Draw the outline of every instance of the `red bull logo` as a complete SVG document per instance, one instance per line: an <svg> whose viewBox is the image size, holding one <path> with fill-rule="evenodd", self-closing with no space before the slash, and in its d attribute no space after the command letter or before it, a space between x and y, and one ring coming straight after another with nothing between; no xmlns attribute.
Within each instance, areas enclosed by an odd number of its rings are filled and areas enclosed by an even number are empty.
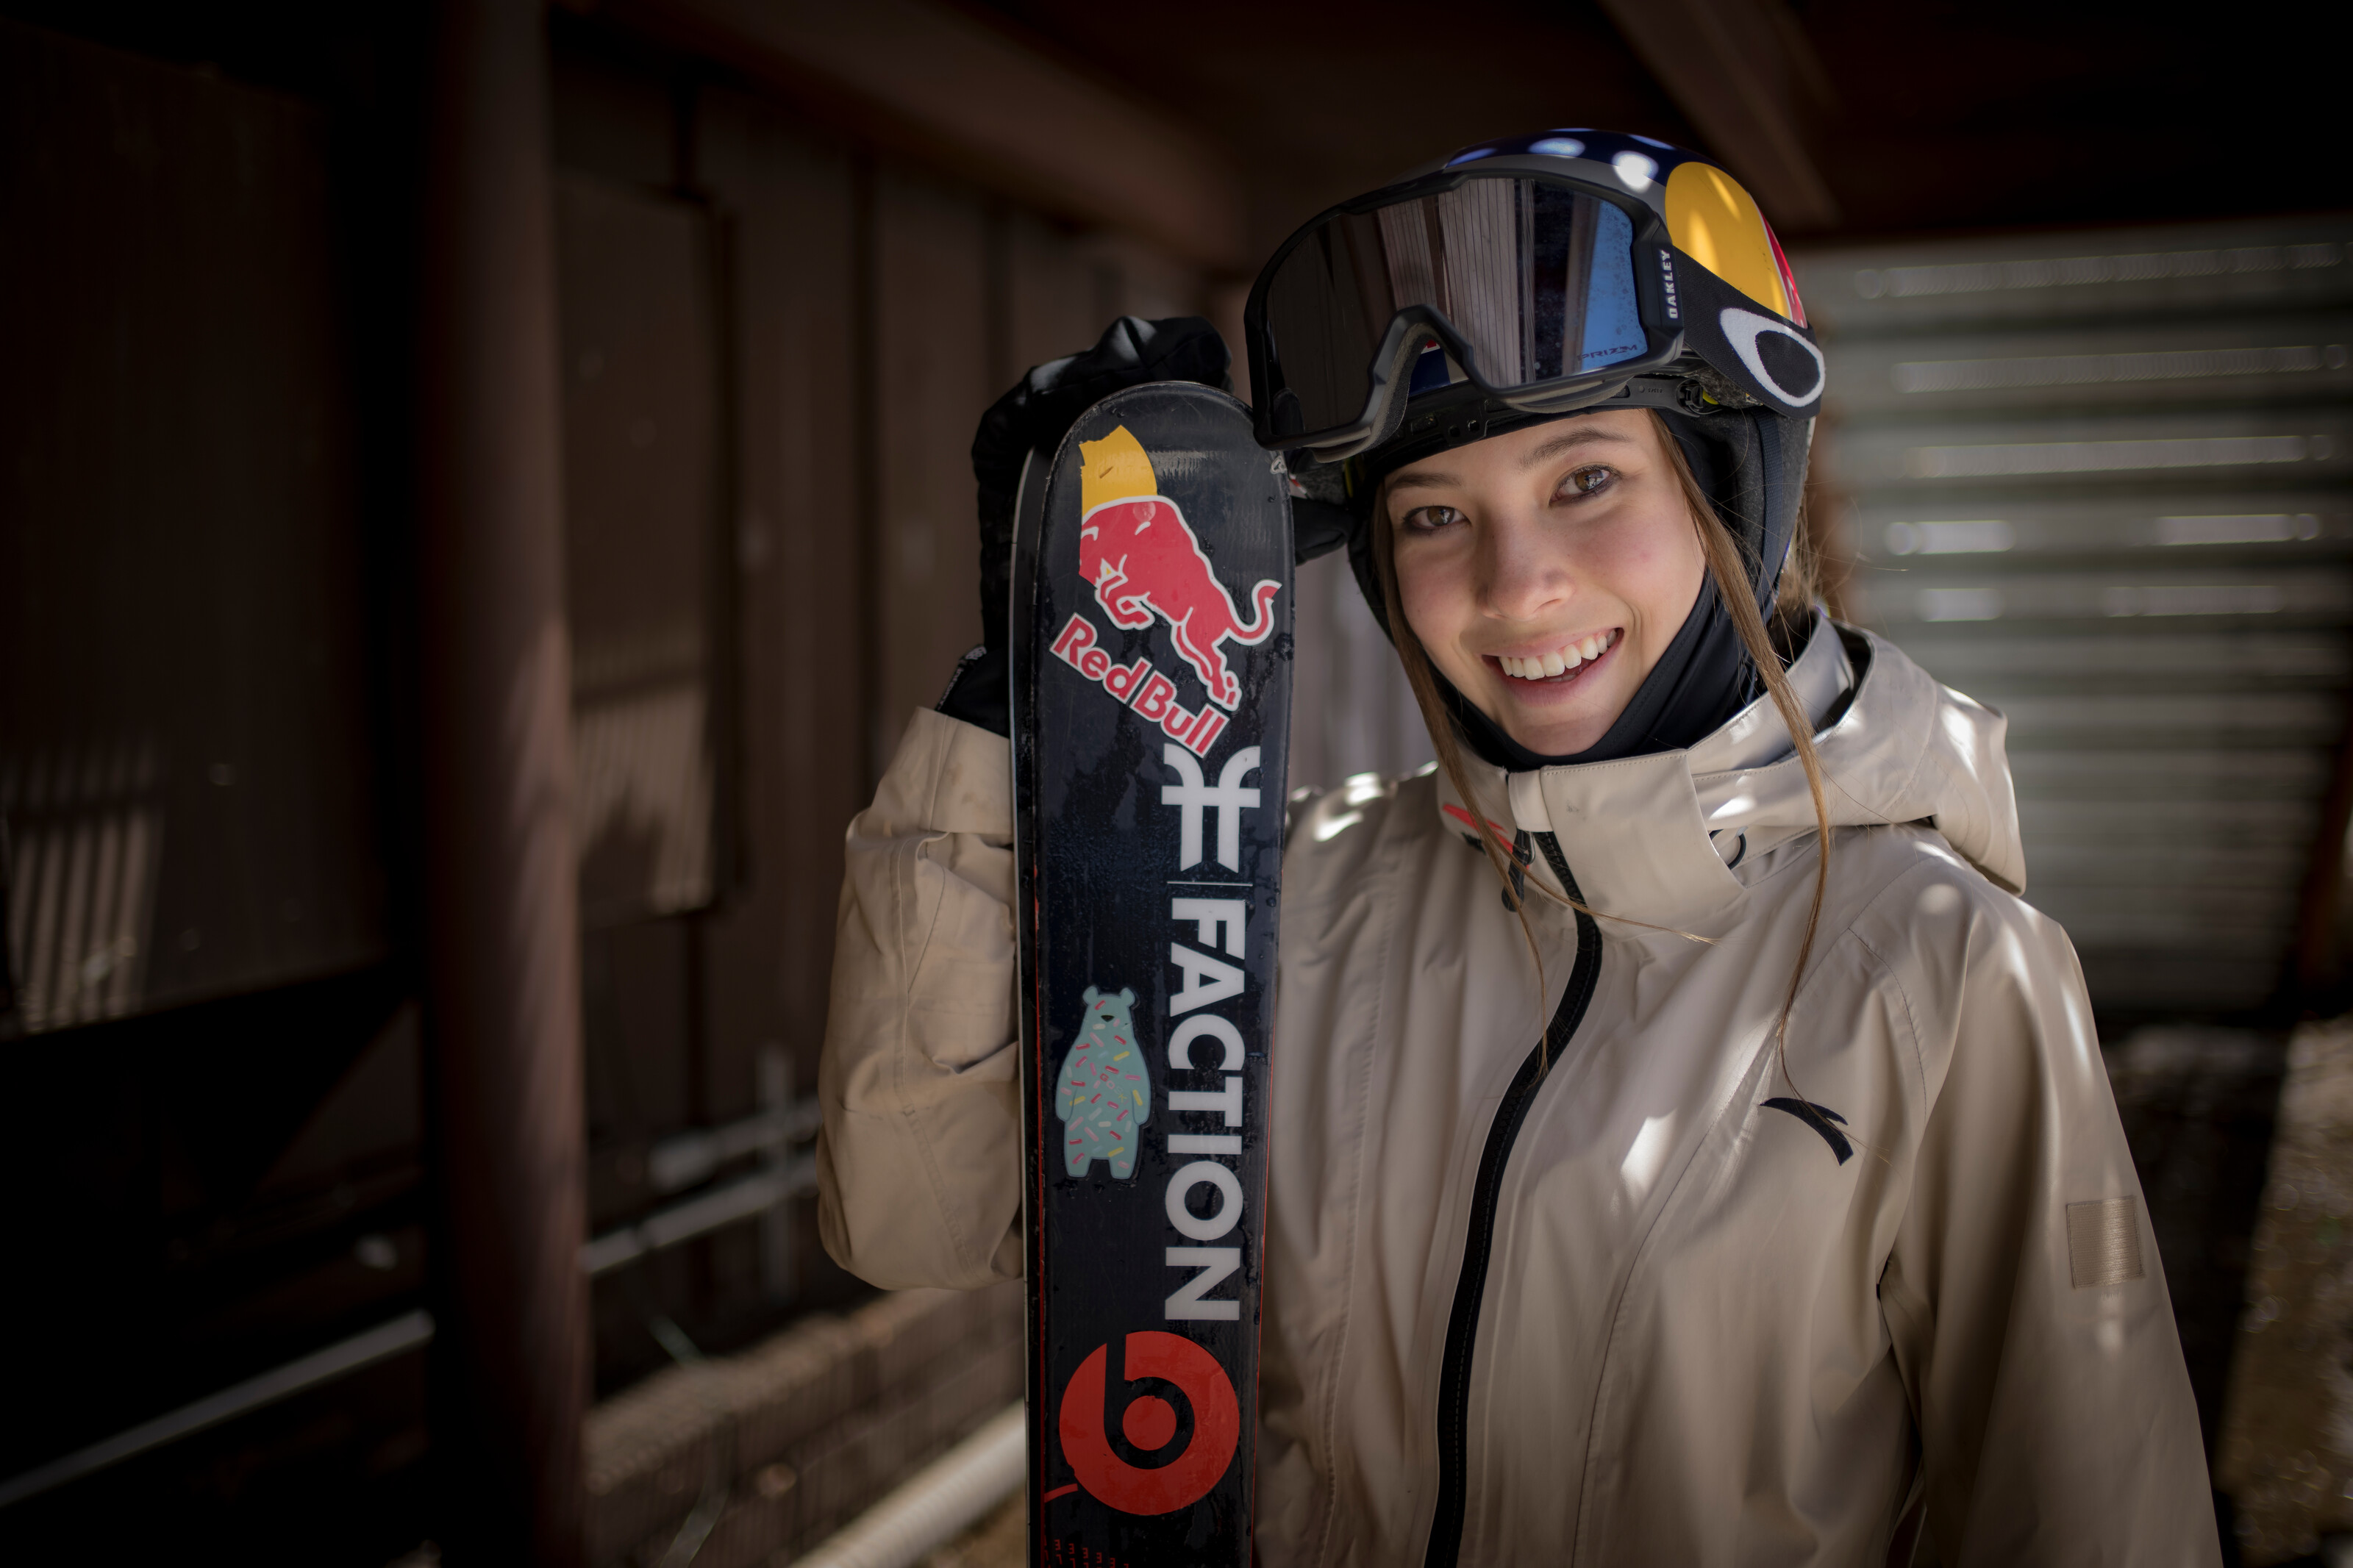
<svg viewBox="0 0 2353 1568"><path fill-rule="evenodd" d="M1155 615L1168 623L1176 650L1201 679L1210 701L1231 711L1240 700L1240 685L1222 653L1222 645L1257 646L1275 626L1271 605L1282 584L1261 580L1250 590L1251 619L1244 621L1176 504L1157 493L1157 480L1146 451L1123 425L1098 442L1082 442L1081 574L1095 589L1096 598L1114 626L1134 629L1149 626Z"/></svg>

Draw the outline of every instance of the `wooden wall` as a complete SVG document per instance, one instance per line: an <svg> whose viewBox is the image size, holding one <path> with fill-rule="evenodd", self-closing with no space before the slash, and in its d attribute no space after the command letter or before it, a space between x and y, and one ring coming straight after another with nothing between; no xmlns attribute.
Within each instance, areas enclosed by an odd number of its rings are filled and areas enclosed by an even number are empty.
<svg viewBox="0 0 2353 1568"><path fill-rule="evenodd" d="M21 1418L0 1448L0 1480L428 1303L413 836L412 570L413 130L402 100L420 47L407 12L285 16L190 6L167 26L131 5L45 29L0 20L0 227L39 242L0 247L5 457L0 469L0 820L21 876L0 875L0 1065L17 1118L0 1177L35 1205L26 1254L45 1282L0 1317L34 1352L0 1357L0 1401ZM584 813L582 956L593 1233L656 1206L647 1156L660 1140L752 1115L765 1059L810 1093L824 1026L843 835L914 710L931 704L980 626L969 445L979 414L1029 363L1085 348L1114 313L1198 310L1203 284L1185 263L1069 224L870 140L837 114L562 7L549 22L576 761ZM255 1542L255 1510L295 1533L332 1516L353 1541L405 1528L427 1450L421 1356L414 1352L71 1485L11 1514L17 1533L148 1516L128 1500L172 1498L153 1528ZM824 1259L806 1198L782 1228L739 1223L602 1279L596 1288L598 1386L609 1392L666 1359L649 1325L666 1317L712 1352L747 1342L801 1310L864 1292Z"/></svg>
<svg viewBox="0 0 2353 1568"><path fill-rule="evenodd" d="M1200 311L1206 289L1192 269L1133 241L1082 232L973 184L864 143L773 92L712 79L704 67L559 17L554 62L556 158L569 204L699 212L714 237L711 360L720 370L723 435L704 452L708 476L674 476L672 500L706 510L715 618L727 628L726 654L711 671L719 874L702 905L594 921L584 934L594 1229L610 1227L646 1209L646 1150L667 1134L752 1113L759 1053L781 1047L800 1093L813 1090L828 987L843 827L866 801L913 711L934 703L957 659L981 636L970 442L981 412L1030 364L1087 347L1114 314ZM797 1218L791 1295L763 1280L758 1227L742 1226L659 1257L597 1288L600 1386L617 1386L662 1356L643 1322L649 1301L708 1342L728 1343L793 1310L855 1290L823 1258L806 1204ZM645 412L594 424L567 398L567 441L590 450L568 472L600 489L568 499L575 552L609 549L611 478ZM658 288L617 232L575 223L561 233L566 290ZM575 559L575 584L597 579L597 563Z"/></svg>

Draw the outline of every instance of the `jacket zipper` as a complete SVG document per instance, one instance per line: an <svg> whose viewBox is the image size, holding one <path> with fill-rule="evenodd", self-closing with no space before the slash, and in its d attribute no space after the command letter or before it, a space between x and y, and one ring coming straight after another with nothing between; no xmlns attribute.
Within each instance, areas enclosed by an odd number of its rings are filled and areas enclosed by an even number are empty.
<svg viewBox="0 0 2353 1568"><path fill-rule="evenodd" d="M1583 1019L1596 986L1600 961L1598 923L1582 910L1576 912L1577 952L1569 982L1540 1046L1528 1051L1508 1088L1486 1139L1474 1186L1469 1231L1445 1342L1438 1409L1440 1481L1436 1509L1424 1568L1453 1568L1458 1561L1466 1505L1468 1390L1477 1328L1490 1262L1501 1181L1517 1136L1543 1079L1546 1058L1556 1064ZM1582 896L1553 833L1534 836L1568 897L1582 903Z"/></svg>

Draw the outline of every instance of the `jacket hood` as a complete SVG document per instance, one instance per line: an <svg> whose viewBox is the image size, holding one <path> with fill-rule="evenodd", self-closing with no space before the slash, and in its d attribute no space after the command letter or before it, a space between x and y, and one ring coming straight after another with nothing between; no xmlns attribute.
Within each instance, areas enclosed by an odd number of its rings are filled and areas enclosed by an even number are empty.
<svg viewBox="0 0 2353 1568"><path fill-rule="evenodd" d="M1693 931L1727 913L1741 899L1740 868L1817 827L1810 791L1778 710L1767 696L1757 699L1689 749L1511 773L1466 755L1465 770L1493 824L1506 834L1556 832L1587 903L1604 915ZM1940 684L1886 640L1818 615L1816 632L1788 674L1813 722L1830 821L1840 827L1927 822L1989 879L2013 894L2025 889L2025 866L2000 713ZM1441 773L1436 796L1448 830L1465 833L1470 815Z"/></svg>

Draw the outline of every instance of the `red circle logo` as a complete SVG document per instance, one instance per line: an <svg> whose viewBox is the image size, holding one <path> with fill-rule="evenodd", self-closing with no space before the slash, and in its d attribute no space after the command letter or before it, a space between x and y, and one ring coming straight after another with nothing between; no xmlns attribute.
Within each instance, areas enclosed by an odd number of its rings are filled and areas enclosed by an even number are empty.
<svg viewBox="0 0 2353 1568"><path fill-rule="evenodd" d="M1166 1465L1149 1468L1130 1465L1113 1452L1105 1435L1105 1391L1109 1345L1096 1347L1071 1376L1060 1403L1058 1421L1064 1454L1085 1491L1116 1510L1141 1515L1165 1514L1190 1505L1208 1494L1228 1469L1240 1442L1239 1402L1226 1371L1209 1352L1180 1334L1143 1330L1124 1336L1123 1376L1129 1381L1154 1376L1176 1384L1193 1406L1194 1432L1187 1447ZM1173 1440L1177 1426L1176 1413L1158 1396L1145 1394L1128 1403L1120 1423L1124 1436L1139 1448L1155 1451Z"/></svg>

